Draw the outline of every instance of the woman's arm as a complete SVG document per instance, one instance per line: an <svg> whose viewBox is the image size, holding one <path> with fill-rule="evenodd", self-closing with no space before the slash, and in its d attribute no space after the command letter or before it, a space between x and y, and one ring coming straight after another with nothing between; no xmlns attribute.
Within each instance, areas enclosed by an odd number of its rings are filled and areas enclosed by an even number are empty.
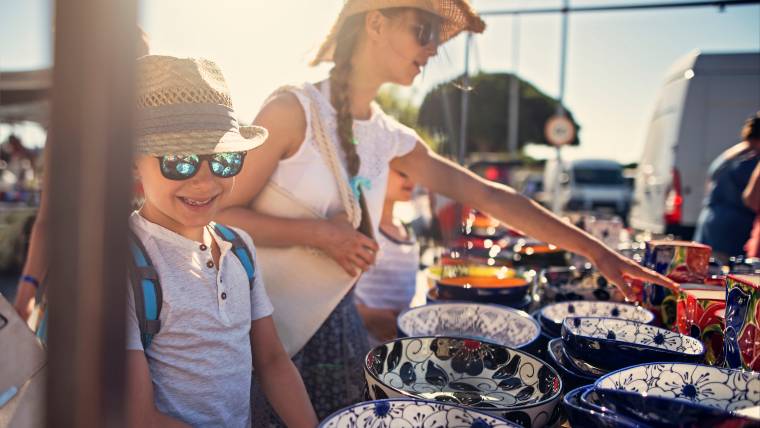
<svg viewBox="0 0 760 428"><path fill-rule="evenodd" d="M233 190L223 201L225 208L217 217L220 222L241 228L252 236L257 245L283 247L302 245L321 249L335 260L351 275L356 274L356 269L367 270L374 262L375 253L378 249L376 243L354 229L342 214L328 220L279 218L259 213L250 208L252 202L270 179L279 161L295 154L305 138L306 120L301 105L293 94L284 93L275 97L264 106L253 123L269 130L269 137L263 145L251 151L246 157L242 171L235 179Z"/></svg>
<svg viewBox="0 0 760 428"><path fill-rule="evenodd" d="M574 226L565 222L532 200L518 193L510 187L484 180L473 173L435 154L422 143L418 144L409 154L392 160L392 167L409 175L412 180L465 204L472 206L489 214L530 236L580 254L592 261L604 276L619 287L627 296L632 297L630 288L625 281L625 277L638 278L648 282L653 282L671 288L678 288L676 283L619 255L605 246L601 242Z"/></svg>
<svg viewBox="0 0 760 428"><path fill-rule="evenodd" d="M168 416L158 411L155 406L153 388L145 355L142 351L131 350L127 352L127 393L126 398L127 420L127 426L144 428L157 427L177 428L190 426L183 422Z"/></svg>
<svg viewBox="0 0 760 428"><path fill-rule="evenodd" d="M318 423L317 417L305 388L302 378L280 342L272 317L270 316L252 322L251 341L254 368L254 372L270 404L288 427L315 427Z"/></svg>

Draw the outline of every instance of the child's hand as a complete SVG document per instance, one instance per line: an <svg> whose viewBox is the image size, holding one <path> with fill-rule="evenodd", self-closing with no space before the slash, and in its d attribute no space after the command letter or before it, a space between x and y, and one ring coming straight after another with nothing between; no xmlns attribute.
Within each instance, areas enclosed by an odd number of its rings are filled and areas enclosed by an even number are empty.
<svg viewBox="0 0 760 428"><path fill-rule="evenodd" d="M374 264L376 255L379 248L376 242L354 229L347 219L346 213L340 213L323 222L323 226L321 231L320 248L332 258L351 276L355 276L367 270Z"/></svg>
<svg viewBox="0 0 760 428"><path fill-rule="evenodd" d="M661 285L674 291L678 292L678 284L666 277L660 274L642 266L629 259L622 256L604 247L602 252L591 260L597 269L612 283L617 286L629 301L636 301L637 297L628 283L630 279L636 279Z"/></svg>

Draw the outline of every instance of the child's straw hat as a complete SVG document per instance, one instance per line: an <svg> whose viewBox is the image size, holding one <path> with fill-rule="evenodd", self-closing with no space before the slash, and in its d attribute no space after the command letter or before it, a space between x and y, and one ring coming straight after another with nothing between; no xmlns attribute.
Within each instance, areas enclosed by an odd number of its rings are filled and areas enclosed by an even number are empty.
<svg viewBox="0 0 760 428"><path fill-rule="evenodd" d="M157 155L176 153L209 154L214 153L247 151L261 145L268 136L267 130L257 126L239 126L234 114L228 89L220 69L214 62L204 59L184 58L156 55L148 55L138 59L137 122L137 137L136 152L140 154Z"/></svg>
<svg viewBox="0 0 760 428"><path fill-rule="evenodd" d="M311 62L311 65L332 61L336 43L337 35L348 17L373 10L405 7L419 9L439 16L442 20L440 39L441 44L463 31L469 31L477 33L483 32L485 28L485 23L477 14L468 0L346 0L339 16L315 57Z"/></svg>

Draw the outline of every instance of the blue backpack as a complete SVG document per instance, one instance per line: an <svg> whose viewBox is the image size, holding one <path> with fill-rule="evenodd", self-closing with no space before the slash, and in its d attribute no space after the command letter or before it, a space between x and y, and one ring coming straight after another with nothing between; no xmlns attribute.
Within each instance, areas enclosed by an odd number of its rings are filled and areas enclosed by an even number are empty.
<svg viewBox="0 0 760 428"><path fill-rule="evenodd" d="M162 306L162 291L158 275L141 241L130 230L129 244L131 255L131 262L129 266L129 271L135 303L135 308L140 331L143 348L147 350L154 336L159 332L161 325L159 317ZM229 227L216 223L214 229L224 240L232 244L232 251L242 264L247 274L250 288L252 289L255 277L255 268L252 255L248 247L239 235Z"/></svg>

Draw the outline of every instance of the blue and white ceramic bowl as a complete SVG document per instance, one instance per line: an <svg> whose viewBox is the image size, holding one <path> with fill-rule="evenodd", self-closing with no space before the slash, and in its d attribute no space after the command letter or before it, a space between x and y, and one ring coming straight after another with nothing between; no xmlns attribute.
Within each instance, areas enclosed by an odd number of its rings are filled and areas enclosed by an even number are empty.
<svg viewBox="0 0 760 428"><path fill-rule="evenodd" d="M410 397L463 405L481 410L530 428L534 427L553 426L560 418L558 405L561 393L562 383L556 371L544 362L524 352L495 344L469 339L442 337L416 337L398 339L375 348L366 356L364 369L370 397L376 399Z"/></svg>
<svg viewBox="0 0 760 428"><path fill-rule="evenodd" d="M566 317L607 317L625 319L650 324L654 319L654 314L651 312L641 307L623 303L605 302L577 301L569 301L549 305L543 308L540 312L540 317L541 325L547 329L556 337L560 335L562 323Z"/></svg>
<svg viewBox="0 0 760 428"><path fill-rule="evenodd" d="M558 371L563 382L564 391L568 391L576 388L582 386L593 384L598 377L594 376L590 376L584 373L575 370L565 354L563 348L563 343L561 339L557 338L551 340L547 345L548 362Z"/></svg>
<svg viewBox="0 0 760 428"><path fill-rule="evenodd" d="M321 422L319 428L365 428L388 427L421 428L435 427L470 428L520 428L518 425L478 410L457 405L413 399L387 399L360 403L340 410L334 413Z"/></svg>
<svg viewBox="0 0 760 428"><path fill-rule="evenodd" d="M630 367L613 372L599 379L594 386L596 390L615 390L629 392L634 394L658 397L703 408L707 411L718 410L725 412L725 415L740 415L760 421L758 410L760 403L760 373L685 363L653 363Z"/></svg>
<svg viewBox="0 0 760 428"><path fill-rule="evenodd" d="M501 306L469 303L441 303L408 309L400 314L397 319L398 332L400 337L441 336L469 338L498 344L514 348L524 348L532 344L540 336L540 328L537 322L525 312Z"/></svg>
<svg viewBox="0 0 760 428"><path fill-rule="evenodd" d="M567 317L562 327L562 338L565 343L565 348L570 356L584 361L599 368L611 370L648 362L669 361L698 362L703 359L705 351L703 343L698 339L646 324L622 319L594 317Z"/></svg>
<svg viewBox="0 0 760 428"><path fill-rule="evenodd" d="M609 411L617 415L650 424L656 427L717 427L746 428L758 426L758 421L754 421L749 418L727 414L719 409L701 406L695 406L687 402L651 395L645 395L618 390L602 389L593 389L583 393L580 400L585 405L598 411Z"/></svg>
<svg viewBox="0 0 760 428"><path fill-rule="evenodd" d="M641 423L610 411L590 407L581 400L581 396L592 387L590 386L582 386L568 392L563 399L563 406L567 417L570 423L573 428L650 428L649 425Z"/></svg>

